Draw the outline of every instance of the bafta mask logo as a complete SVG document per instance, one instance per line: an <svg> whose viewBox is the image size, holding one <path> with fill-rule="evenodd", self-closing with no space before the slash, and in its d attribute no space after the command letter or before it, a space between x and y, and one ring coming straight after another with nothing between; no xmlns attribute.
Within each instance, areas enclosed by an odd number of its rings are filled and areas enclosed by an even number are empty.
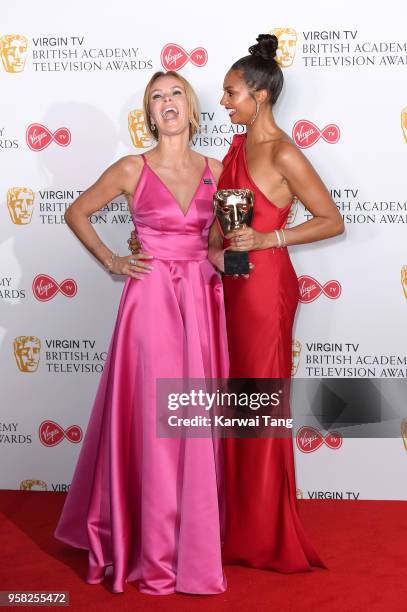
<svg viewBox="0 0 407 612"><path fill-rule="evenodd" d="M297 499L303 499L304 497L303 491L301 489L297 488L296 491L296 495Z"/></svg>
<svg viewBox="0 0 407 612"><path fill-rule="evenodd" d="M291 375L293 378L296 374L298 370L302 346L300 341L294 339L292 342L292 366Z"/></svg>
<svg viewBox="0 0 407 612"><path fill-rule="evenodd" d="M47 491L48 488L46 483L44 481L40 480L34 480L26 479L28 480L23 480L20 484L20 490L28 491L35 490Z"/></svg>
<svg viewBox="0 0 407 612"><path fill-rule="evenodd" d="M401 282L405 298L407 299L407 265L403 265L401 269Z"/></svg>
<svg viewBox="0 0 407 612"><path fill-rule="evenodd" d="M20 371L25 373L32 372L36 372L38 367L40 356L41 342L39 338L34 336L19 336L14 339L14 353L17 364Z"/></svg>
<svg viewBox="0 0 407 612"><path fill-rule="evenodd" d="M404 137L404 138L407 144L407 107L406 107L402 109L401 114L401 124Z"/></svg>
<svg viewBox="0 0 407 612"><path fill-rule="evenodd" d="M270 34L274 34L278 40L278 47L276 56L276 60L282 68L290 67L293 63L295 57L297 41L298 39L297 32L292 28L275 28L270 31Z"/></svg>
<svg viewBox="0 0 407 612"><path fill-rule="evenodd" d="M0 38L0 53L3 65L5 70L10 73L19 73L24 70L27 54L27 48L28 42L26 37L18 34L8 34L10 35L5 35Z"/></svg>
<svg viewBox="0 0 407 612"><path fill-rule="evenodd" d="M17 225L25 225L31 223L34 205L34 200L35 198L34 193L31 189L24 187L13 187L8 190L7 195L7 205L12 222Z"/></svg>
<svg viewBox="0 0 407 612"><path fill-rule="evenodd" d="M148 133L146 129L143 110L139 109L136 109L129 112L128 117L128 127L131 138L133 145L137 148L146 148L151 147L154 141Z"/></svg>
<svg viewBox="0 0 407 612"><path fill-rule="evenodd" d="M292 205L291 205L287 221L287 225L293 224L296 218L297 213L298 209L299 200L294 196Z"/></svg>
<svg viewBox="0 0 407 612"><path fill-rule="evenodd" d="M404 418L401 422L401 434L406 452L407 450L407 418Z"/></svg>

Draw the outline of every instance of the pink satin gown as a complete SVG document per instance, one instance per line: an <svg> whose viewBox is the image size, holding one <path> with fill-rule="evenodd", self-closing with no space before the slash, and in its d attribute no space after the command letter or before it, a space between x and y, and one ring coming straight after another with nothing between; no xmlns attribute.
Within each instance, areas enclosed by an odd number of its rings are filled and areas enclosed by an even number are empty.
<svg viewBox="0 0 407 612"><path fill-rule="evenodd" d="M73 546L89 550L88 583L100 583L106 573L113 573L113 592L123 592L125 582L138 581L139 591L151 594L165 594L177 591L196 594L213 594L222 592L227 588L221 562L222 486L222 463L221 446L218 440L198 438L170 439L156 437L156 414L155 387L157 378L208 377L227 377L229 369L222 283L221 278L207 259L209 229L213 219L212 195L217 187L207 162L201 179L185 215L168 189L146 162L133 198L132 217L145 251L154 256L152 272L141 281L129 278L125 284L108 356L74 476L55 534L57 538Z"/></svg>

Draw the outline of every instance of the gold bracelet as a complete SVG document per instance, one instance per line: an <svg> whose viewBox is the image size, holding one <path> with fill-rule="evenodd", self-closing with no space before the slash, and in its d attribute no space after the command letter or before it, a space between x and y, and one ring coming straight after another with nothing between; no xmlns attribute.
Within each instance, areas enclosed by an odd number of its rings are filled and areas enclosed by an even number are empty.
<svg viewBox="0 0 407 612"><path fill-rule="evenodd" d="M111 253L110 257L109 258L104 264L105 268L110 272L108 273L112 273L112 268L115 260L118 256L118 254L116 253Z"/></svg>
<svg viewBox="0 0 407 612"><path fill-rule="evenodd" d="M285 247L287 246L284 230L282 229L281 228L281 232L283 239L283 245L281 246Z"/></svg>

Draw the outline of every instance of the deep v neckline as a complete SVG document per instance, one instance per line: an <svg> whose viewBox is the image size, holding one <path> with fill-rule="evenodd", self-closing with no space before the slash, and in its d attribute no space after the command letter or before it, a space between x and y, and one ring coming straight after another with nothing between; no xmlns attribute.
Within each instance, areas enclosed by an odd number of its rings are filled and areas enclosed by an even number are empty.
<svg viewBox="0 0 407 612"><path fill-rule="evenodd" d="M182 216L185 218L187 217L190 210L195 199L202 181L205 175L207 169L208 163L206 156L204 168L196 188L194 191L192 196L184 213L180 203L166 184L157 173L153 169L148 162L144 154L142 155L143 159L146 166L164 187L171 197Z"/></svg>

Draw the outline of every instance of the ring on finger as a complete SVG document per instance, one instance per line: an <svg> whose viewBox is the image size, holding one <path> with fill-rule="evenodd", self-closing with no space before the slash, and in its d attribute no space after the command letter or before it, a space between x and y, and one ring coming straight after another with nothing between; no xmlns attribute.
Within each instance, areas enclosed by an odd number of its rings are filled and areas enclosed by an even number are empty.
<svg viewBox="0 0 407 612"><path fill-rule="evenodd" d="M129 258L129 263L133 265L136 265L137 264L137 260L133 258L131 258L130 260Z"/></svg>

